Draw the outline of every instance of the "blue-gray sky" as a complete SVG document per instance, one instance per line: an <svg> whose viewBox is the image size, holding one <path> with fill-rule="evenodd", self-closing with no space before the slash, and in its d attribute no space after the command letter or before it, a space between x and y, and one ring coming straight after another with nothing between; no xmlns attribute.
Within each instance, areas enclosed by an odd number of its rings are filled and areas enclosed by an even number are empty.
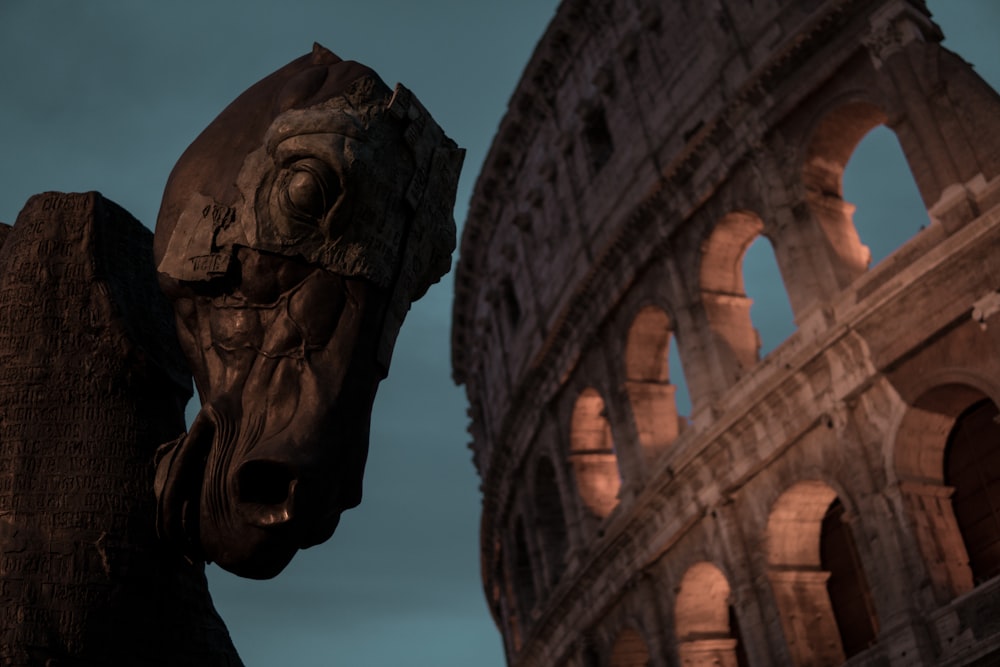
<svg viewBox="0 0 1000 667"><path fill-rule="evenodd" d="M134 0L0 0L0 220L12 222L27 197L42 190L100 191L151 225L169 170L186 145L238 92L319 42L345 58L356 59L376 69L390 86L400 80L415 92L449 134L468 149L455 215L461 225L476 175L523 66L554 11L557 0L513 0L503 3L480 0L289 0L280 4L263 0L141 2ZM376 402L365 498L361 507L348 513L331 542L301 553L281 576L269 582L243 581L211 567L213 597L248 667L346 665L352 667L500 667L504 653L482 596L478 554L479 484L468 453L464 394L451 383L448 351L452 286L450 276L413 308L400 337L391 372ZM858 204L863 240L874 248L894 247L927 220L890 135L864 141L847 174L846 197ZM930 0L948 37L946 44L970 60L994 86L1000 85L1000 4L994 0ZM774 273L750 276L759 262L751 257L746 264L748 290L758 303L753 314L768 350L789 332L772 303L784 299Z"/></svg>

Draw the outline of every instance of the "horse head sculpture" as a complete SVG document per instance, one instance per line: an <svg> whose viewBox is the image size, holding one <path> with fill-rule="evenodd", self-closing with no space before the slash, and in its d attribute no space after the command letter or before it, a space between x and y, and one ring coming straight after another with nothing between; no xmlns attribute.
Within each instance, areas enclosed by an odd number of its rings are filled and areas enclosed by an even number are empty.
<svg viewBox="0 0 1000 667"><path fill-rule="evenodd" d="M250 87L217 117L181 156L168 181L157 222L154 251L161 286L174 305L180 343L191 366L202 407L186 435L159 448L157 465L158 531L190 559L213 561L233 573L253 578L273 578L299 550L331 537L343 511L360 503L372 404L379 381L386 375L397 333L409 306L449 269L456 231L451 213L463 154L405 87L390 90L373 71L316 45L313 50Z"/></svg>

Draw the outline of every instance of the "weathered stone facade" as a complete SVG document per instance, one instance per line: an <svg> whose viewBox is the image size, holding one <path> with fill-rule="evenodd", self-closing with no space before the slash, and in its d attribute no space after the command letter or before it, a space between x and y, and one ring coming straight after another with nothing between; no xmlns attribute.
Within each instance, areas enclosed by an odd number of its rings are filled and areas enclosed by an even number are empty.
<svg viewBox="0 0 1000 667"><path fill-rule="evenodd" d="M477 183L457 268L453 337L453 371L470 395L474 461L483 479L482 563L486 594L502 633L511 666L754 665L987 665L1000 660L1000 526L1000 464L989 459L998 444L1000 384L1000 99L960 58L938 45L942 36L921 2L901 0L736 1L564 0L526 69ZM932 222L872 270L841 191L842 169L862 136L882 123L896 133ZM797 333L762 360L743 285L742 253L762 233L772 244L796 320ZM678 417L665 351L675 337L693 405L690 418Z"/></svg>

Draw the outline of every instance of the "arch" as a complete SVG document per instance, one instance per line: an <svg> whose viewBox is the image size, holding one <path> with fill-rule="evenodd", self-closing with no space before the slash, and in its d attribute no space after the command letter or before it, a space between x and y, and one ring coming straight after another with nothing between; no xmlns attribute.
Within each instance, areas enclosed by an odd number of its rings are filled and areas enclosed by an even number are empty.
<svg viewBox="0 0 1000 667"><path fill-rule="evenodd" d="M513 579L520 615L523 621L519 626L526 628L537 600L532 563L528 549L523 520L518 516L514 528L514 548Z"/></svg>
<svg viewBox="0 0 1000 667"><path fill-rule="evenodd" d="M501 630L507 652L519 650L521 645L521 636L519 624L519 615L511 609L511 602L512 598L509 579L505 576L503 547L497 541L493 555L491 569L492 573L491 586L487 591L488 605L495 622ZM482 564L484 573L489 566L484 558Z"/></svg>
<svg viewBox="0 0 1000 667"><path fill-rule="evenodd" d="M503 298L503 309L506 314L507 322L512 330L516 328L520 322L522 315L522 310L513 281L508 277L502 280L501 285L501 290Z"/></svg>
<svg viewBox="0 0 1000 667"><path fill-rule="evenodd" d="M533 498L535 506L538 539L543 543L543 558L547 572L548 585L554 585L560 578L563 570L568 544L567 526L554 465L549 458L542 456L536 463L533 488Z"/></svg>
<svg viewBox="0 0 1000 667"><path fill-rule="evenodd" d="M751 302L750 313L751 323L757 334L758 357L766 356L794 333L796 329L794 317L774 250L769 239L761 234L748 246L743 259L743 278L746 292Z"/></svg>
<svg viewBox="0 0 1000 667"><path fill-rule="evenodd" d="M669 382L669 363L667 357L669 341L672 330L670 319L664 310L656 306L645 306L638 312L628 332L625 354L626 375L632 380L652 382Z"/></svg>
<svg viewBox="0 0 1000 667"><path fill-rule="evenodd" d="M605 112L602 106L595 104L584 113L582 135L591 174L597 174L610 159L614 151L614 142L606 118Z"/></svg>
<svg viewBox="0 0 1000 667"><path fill-rule="evenodd" d="M854 206L843 199L843 173L854 150L868 132L887 121L886 113L868 101L850 100L835 107L820 118L809 139L801 172L806 204L816 225L814 241L819 242L829 259L833 284L825 290L832 294L846 287L867 270L871 259L871 252L861 242L853 222Z"/></svg>
<svg viewBox="0 0 1000 667"><path fill-rule="evenodd" d="M800 481L784 492L774 504L768 520L768 561L770 566L788 569L818 568L820 562L819 541L822 520L828 508L837 497L837 492L824 482L816 480Z"/></svg>
<svg viewBox="0 0 1000 667"><path fill-rule="evenodd" d="M750 244L764 231L764 225L759 217L749 212L733 212L724 216L717 222L707 240L703 243L701 264L699 271L699 283L702 291L735 295L742 295L744 291L742 268L742 258Z"/></svg>
<svg viewBox="0 0 1000 667"><path fill-rule="evenodd" d="M648 667L650 660L650 655L648 647L642 635L635 628L625 627L618 635L612 647L607 667Z"/></svg>
<svg viewBox="0 0 1000 667"><path fill-rule="evenodd" d="M501 549L498 543L495 548L495 552L491 562L487 560L484 553L481 563L484 572L489 571L491 575L488 581L487 596L488 605L495 622L499 624L504 617L503 610L505 599L504 589L506 582L504 575Z"/></svg>
<svg viewBox="0 0 1000 667"><path fill-rule="evenodd" d="M966 384L949 383L934 387L924 392L906 411L897 430L894 451L896 472L901 480L934 484L943 484L944 455L948 435L960 414L971 405L986 398L986 394L977 388Z"/></svg>
<svg viewBox="0 0 1000 667"><path fill-rule="evenodd" d="M809 480L797 483L783 493L774 505L768 519L767 540L768 572L791 655L795 665L838 664L871 644L877 634L878 623L870 602L870 594L849 526L843 520L843 510L836 491L823 481ZM848 589L849 595L831 594L832 583Z"/></svg>
<svg viewBox="0 0 1000 667"><path fill-rule="evenodd" d="M723 362L730 370L730 380L734 381L758 362L759 340L750 318L751 301L745 293L743 275L743 258L750 245L763 231L764 225L759 216L746 212L732 212L722 217L702 245L699 272L699 284L701 299L714 340L719 344L724 358Z"/></svg>
<svg viewBox="0 0 1000 667"><path fill-rule="evenodd" d="M830 573L827 588L845 656L849 659L874 644L878 633L878 622L871 594L858 557L858 552L849 523L846 519L844 506L838 498L831 503L822 519L820 541L820 565L822 570Z"/></svg>
<svg viewBox="0 0 1000 667"><path fill-rule="evenodd" d="M856 146L848 161L842 176L842 199L850 203L852 214L851 218L860 240L868 248L870 255L869 270L909 240L921 229L931 222L914 178L890 178L897 175L910 175L909 165L895 132L883 124L871 129Z"/></svg>
<svg viewBox="0 0 1000 667"><path fill-rule="evenodd" d="M600 394L593 388L586 388L578 397L574 406L571 422L570 452L569 456L579 494L588 510L600 518L606 517L617 504L621 481L614 449L613 439L610 426L605 416L605 403Z"/></svg>
<svg viewBox="0 0 1000 667"><path fill-rule="evenodd" d="M639 311L628 331L624 355L626 375L625 387L629 398L641 448L647 460L666 449L676 438L680 429L676 400L677 385L671 383L669 358L673 329L670 319L666 312L656 306L646 306Z"/></svg>
<svg viewBox="0 0 1000 667"><path fill-rule="evenodd" d="M904 507L928 571L934 593L941 603L970 591L991 567L976 574L971 566L967 542L978 545L984 536L969 530L976 520L963 518L965 530L957 517L953 500L956 492L961 505L966 505L969 495L984 501L989 498L972 491L959 470L949 470L957 465L952 457L957 455L960 461L967 453L967 445L961 444L959 436L967 411L976 406L997 406L981 389L967 384L949 383L934 387L921 394L905 412L896 433L893 451L894 463ZM992 472L986 468L985 473L1000 481L1000 471ZM952 485L957 482L962 485L961 492Z"/></svg>
<svg viewBox="0 0 1000 667"><path fill-rule="evenodd" d="M736 649L741 644L737 628L730 622L734 615L730 601L731 589L725 576L713 563L701 562L690 567L682 578L675 604L676 634L680 644L679 650L682 666L718 665L724 667L746 667L745 654Z"/></svg>
<svg viewBox="0 0 1000 667"><path fill-rule="evenodd" d="M859 100L850 100L835 107L821 117L816 125L808 142L803 169L803 183L808 190L843 199L843 172L857 146L868 132L887 121L886 114L870 102Z"/></svg>
<svg viewBox="0 0 1000 667"><path fill-rule="evenodd" d="M1000 420L1000 412L992 401L985 398L974 403L958 416L948 436L944 459L944 484L954 489L951 501L958 526L964 542L974 583L979 584L1000 574Z"/></svg>

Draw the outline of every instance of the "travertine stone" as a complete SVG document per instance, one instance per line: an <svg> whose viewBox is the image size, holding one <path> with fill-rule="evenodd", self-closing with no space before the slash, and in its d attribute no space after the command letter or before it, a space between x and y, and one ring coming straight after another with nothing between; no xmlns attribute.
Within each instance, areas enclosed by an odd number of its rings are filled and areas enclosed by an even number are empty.
<svg viewBox="0 0 1000 667"><path fill-rule="evenodd" d="M474 190L456 275L452 349L454 375L470 396L474 461L483 481L482 555L485 590L513 666L623 665L647 664L824 665L963 665L1000 656L1000 632L987 619L996 582L977 583L976 563L991 542L968 548L946 468L951 430L974 405L1000 403L1000 335L995 297L1000 285L1000 97L961 59L940 46L941 34L922 2L905 0L731 1L688 3L564 0L524 72ZM875 268L853 225L854 206L842 198L842 171L861 137L882 123L896 134L932 223ZM761 234L770 241L794 315L796 333L762 360L740 269L744 251ZM693 404L691 415L678 414L665 352L675 339ZM851 615L832 587L864 592ZM684 585L708 605L675 605ZM853 571L829 563L852 553ZM690 578L710 565L722 578Z"/></svg>

